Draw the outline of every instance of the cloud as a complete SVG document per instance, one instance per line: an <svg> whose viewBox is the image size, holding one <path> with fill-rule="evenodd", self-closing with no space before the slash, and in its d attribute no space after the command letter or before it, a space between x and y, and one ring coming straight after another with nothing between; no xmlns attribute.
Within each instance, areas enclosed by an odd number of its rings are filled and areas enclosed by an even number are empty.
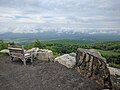
<svg viewBox="0 0 120 90"><path fill-rule="evenodd" d="M107 28L104 28L104 30L94 31L87 33L91 35L96 34L116 34L117 35L118 34L119 36L120 32L116 30L112 30ZM120 31L120 28L119 29ZM109 30L109 31L108 32L108 30Z"/></svg>
<svg viewBox="0 0 120 90"><path fill-rule="evenodd" d="M50 25L47 27L51 27L51 24L55 29L54 25L61 25L61 27L71 27L72 29L71 25L75 26L73 27L75 28L71 30L77 31L76 30L80 31L80 29L83 30L82 28L87 28L90 32L91 28L98 30L103 28L106 30L105 28L113 28L113 30L117 30L115 29L120 28L119 23L120 25L120 1L118 0L115 1L111 0L0 0L0 26L1 30L0 31L4 31L3 30L6 32L11 30L8 29L15 29L15 33L17 29L19 32L23 32L24 29L30 29L29 32L32 29L35 30L35 26L39 27L40 25L45 24L47 24L43 26ZM31 26L32 24L32 28ZM23 27L23 31L22 29Z"/></svg>

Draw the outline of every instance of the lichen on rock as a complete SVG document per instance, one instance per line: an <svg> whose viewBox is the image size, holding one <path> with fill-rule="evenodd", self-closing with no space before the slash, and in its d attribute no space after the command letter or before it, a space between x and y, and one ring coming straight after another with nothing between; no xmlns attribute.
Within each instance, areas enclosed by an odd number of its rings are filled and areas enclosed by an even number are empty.
<svg viewBox="0 0 120 90"><path fill-rule="evenodd" d="M76 55L76 66L77 66L76 68L80 73L82 75L92 79L93 80L95 80L98 84L102 86L103 88L107 89L109 88L110 90L112 86L110 78L110 73L108 67L107 69L106 59L102 57L100 53L97 51L93 49L86 49L78 48Z"/></svg>

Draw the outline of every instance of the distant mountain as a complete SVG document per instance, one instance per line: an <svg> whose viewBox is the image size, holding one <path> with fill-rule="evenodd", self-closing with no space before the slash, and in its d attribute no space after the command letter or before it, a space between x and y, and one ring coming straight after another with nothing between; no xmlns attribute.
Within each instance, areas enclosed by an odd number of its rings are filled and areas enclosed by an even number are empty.
<svg viewBox="0 0 120 90"><path fill-rule="evenodd" d="M69 31L70 32L66 31L61 31L63 32L55 31L44 31L46 32L31 33L13 33L11 32L0 34L0 39L2 40L9 41L13 41L19 43L21 42L30 43L36 40L47 41L52 40L56 40L71 39L75 40L88 41L96 42L103 41L107 41L120 40L120 35L118 34L112 33L114 34L108 33L110 34L104 33L99 33L101 34L97 33L92 34L86 33L77 32Z"/></svg>

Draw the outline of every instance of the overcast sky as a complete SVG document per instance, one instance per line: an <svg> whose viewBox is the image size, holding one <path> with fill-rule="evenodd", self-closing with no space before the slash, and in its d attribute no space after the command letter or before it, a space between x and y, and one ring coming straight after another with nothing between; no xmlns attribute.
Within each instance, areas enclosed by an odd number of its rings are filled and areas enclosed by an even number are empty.
<svg viewBox="0 0 120 90"><path fill-rule="evenodd" d="M71 25L78 26L82 29L87 28L87 30L95 29L108 30L119 30L120 32L120 0L0 0L0 32L6 32L14 30L18 30L21 32L24 30L28 30L33 29L37 26L38 27L42 25L42 24L53 25L61 25L66 26L64 25L71 26Z"/></svg>

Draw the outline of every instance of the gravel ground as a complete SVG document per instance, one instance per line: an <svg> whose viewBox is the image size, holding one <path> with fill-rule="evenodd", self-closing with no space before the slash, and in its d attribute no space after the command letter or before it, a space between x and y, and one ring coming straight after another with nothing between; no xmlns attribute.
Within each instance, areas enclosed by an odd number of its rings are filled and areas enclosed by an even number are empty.
<svg viewBox="0 0 120 90"><path fill-rule="evenodd" d="M22 60L16 60L13 62L12 63L9 59L9 56L0 56L0 90L101 90L101 87L93 81L89 80L89 79L79 75L79 74L76 70L72 69L69 69L57 63L50 62L37 60L34 61L33 64L27 63L27 67L26 65L25 67L21 61Z"/></svg>

